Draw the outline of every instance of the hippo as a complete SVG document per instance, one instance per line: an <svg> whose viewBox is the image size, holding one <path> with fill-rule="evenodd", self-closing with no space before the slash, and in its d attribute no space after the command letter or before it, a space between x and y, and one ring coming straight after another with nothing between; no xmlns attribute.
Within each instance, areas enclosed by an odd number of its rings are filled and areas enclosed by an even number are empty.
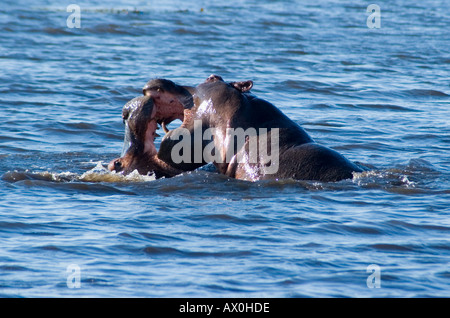
<svg viewBox="0 0 450 318"><path fill-rule="evenodd" d="M212 75L196 87L180 86L172 82L168 86L171 90L163 90L166 100L171 100L175 104L181 104L184 109L182 114L178 108L170 107L174 114L160 120L164 125L174 117L183 118L181 126L168 132L161 142L158 157L171 166L179 169L192 168L196 165L200 166L211 161L220 173L236 179L252 181L288 179L333 182L354 177L352 172L362 172L363 168L352 162L336 151L316 143L303 128L287 117L284 113L271 103L255 96L250 91L253 86L253 81L226 82L219 75ZM183 150L192 153L181 163L175 162L173 151L186 138L195 142L187 143ZM150 82L143 91L146 96L152 95L159 87ZM203 152L202 160L193 161L193 156L197 154L199 149ZM202 138L194 137L196 129ZM184 136L181 142L179 136Z"/></svg>
<svg viewBox="0 0 450 318"><path fill-rule="evenodd" d="M113 160L109 163L108 168L111 171L119 172L125 175L137 170L139 174L146 175L150 173L154 174L156 178L167 177L171 177L184 172L171 166L158 158L154 141L157 136L156 132L158 123L165 122L170 122L173 118L177 118L173 109L171 109L172 103L164 104L167 108L162 112L155 104L154 99L150 96L140 96L133 99L126 103L122 111L122 117L125 124L125 129L124 148L121 157Z"/></svg>

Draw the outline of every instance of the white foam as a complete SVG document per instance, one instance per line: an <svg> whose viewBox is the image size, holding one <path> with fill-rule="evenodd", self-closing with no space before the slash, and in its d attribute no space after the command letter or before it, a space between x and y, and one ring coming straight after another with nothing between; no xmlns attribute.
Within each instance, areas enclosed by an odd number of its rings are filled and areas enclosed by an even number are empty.
<svg viewBox="0 0 450 318"><path fill-rule="evenodd" d="M401 173L401 171L394 169L390 170L374 170L359 172L353 172L353 177L352 181L360 186L366 185L370 183L376 182L378 180L385 180L381 184L388 182L389 183L407 187L408 188L415 188L417 183L410 181L407 175ZM396 180L397 182L392 183Z"/></svg>
<svg viewBox="0 0 450 318"><path fill-rule="evenodd" d="M143 182L154 181L156 178L154 174L142 175L136 170L127 175L123 175L122 173L112 172L107 169L103 166L102 162L97 162L96 166L90 170L85 172L78 178L80 181L91 182Z"/></svg>

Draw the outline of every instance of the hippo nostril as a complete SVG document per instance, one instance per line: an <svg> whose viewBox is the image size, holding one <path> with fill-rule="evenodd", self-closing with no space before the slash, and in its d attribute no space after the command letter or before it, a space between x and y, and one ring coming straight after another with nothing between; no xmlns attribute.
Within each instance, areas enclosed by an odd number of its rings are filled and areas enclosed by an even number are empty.
<svg viewBox="0 0 450 318"><path fill-rule="evenodd" d="M122 169L122 163L118 160L114 162L114 170L118 171Z"/></svg>

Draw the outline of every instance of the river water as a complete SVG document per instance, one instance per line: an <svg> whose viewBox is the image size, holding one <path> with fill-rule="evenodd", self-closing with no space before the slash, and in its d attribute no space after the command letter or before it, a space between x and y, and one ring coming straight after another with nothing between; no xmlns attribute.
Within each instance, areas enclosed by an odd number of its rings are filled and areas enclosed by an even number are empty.
<svg viewBox="0 0 450 318"><path fill-rule="evenodd" d="M373 2L349 1L268 1L264 0L198 1L78 1L81 11L79 28L70 23L77 21L60 1L3 0L0 15L0 296L7 297L450 297L450 5L445 1L377 1L380 11L379 28L369 28L367 6ZM154 180L153 176L120 176L105 171L106 164L121 153L124 129L121 118L122 105L141 93L142 86L151 78L164 77L185 85L196 85L212 74L219 74L227 81L254 80L254 94L271 102L302 126L317 142L335 149L351 160L373 167L371 171L353 175L353 179L332 183L287 180L253 183L229 179L204 168L169 179Z"/></svg>

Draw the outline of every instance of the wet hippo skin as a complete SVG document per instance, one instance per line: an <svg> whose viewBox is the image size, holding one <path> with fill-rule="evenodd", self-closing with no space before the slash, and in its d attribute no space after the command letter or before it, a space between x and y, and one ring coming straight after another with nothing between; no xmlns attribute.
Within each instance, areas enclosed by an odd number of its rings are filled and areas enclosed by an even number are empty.
<svg viewBox="0 0 450 318"><path fill-rule="evenodd" d="M180 128L175 129L161 141L161 149L166 149L165 153L176 144L177 140L173 140L169 137L177 133L177 129L187 129L193 132L193 123L201 121L202 133L209 129L214 129L215 133L211 140L205 140L202 149L212 140L215 146L214 159L209 160L217 167L219 172L234 178L253 181L265 179L284 179L291 178L299 180L337 181L353 177L353 172L361 172L362 168L347 159L336 151L314 142L304 129L290 119L276 107L272 104L255 96L249 92L253 85L252 81L234 82L226 83L220 76L212 75L204 82L195 87L182 87L192 95L192 100L183 104L188 114ZM250 146L262 141L266 140L267 154L278 151L278 155L270 160L258 158L252 161L244 159L251 156ZM242 147L236 147L236 142L230 147L230 141L227 137L227 129L241 129L246 130L250 128L257 133L248 135ZM203 159L208 163L208 158ZM231 150L232 156L228 156ZM164 161L170 161L169 157Z"/></svg>

